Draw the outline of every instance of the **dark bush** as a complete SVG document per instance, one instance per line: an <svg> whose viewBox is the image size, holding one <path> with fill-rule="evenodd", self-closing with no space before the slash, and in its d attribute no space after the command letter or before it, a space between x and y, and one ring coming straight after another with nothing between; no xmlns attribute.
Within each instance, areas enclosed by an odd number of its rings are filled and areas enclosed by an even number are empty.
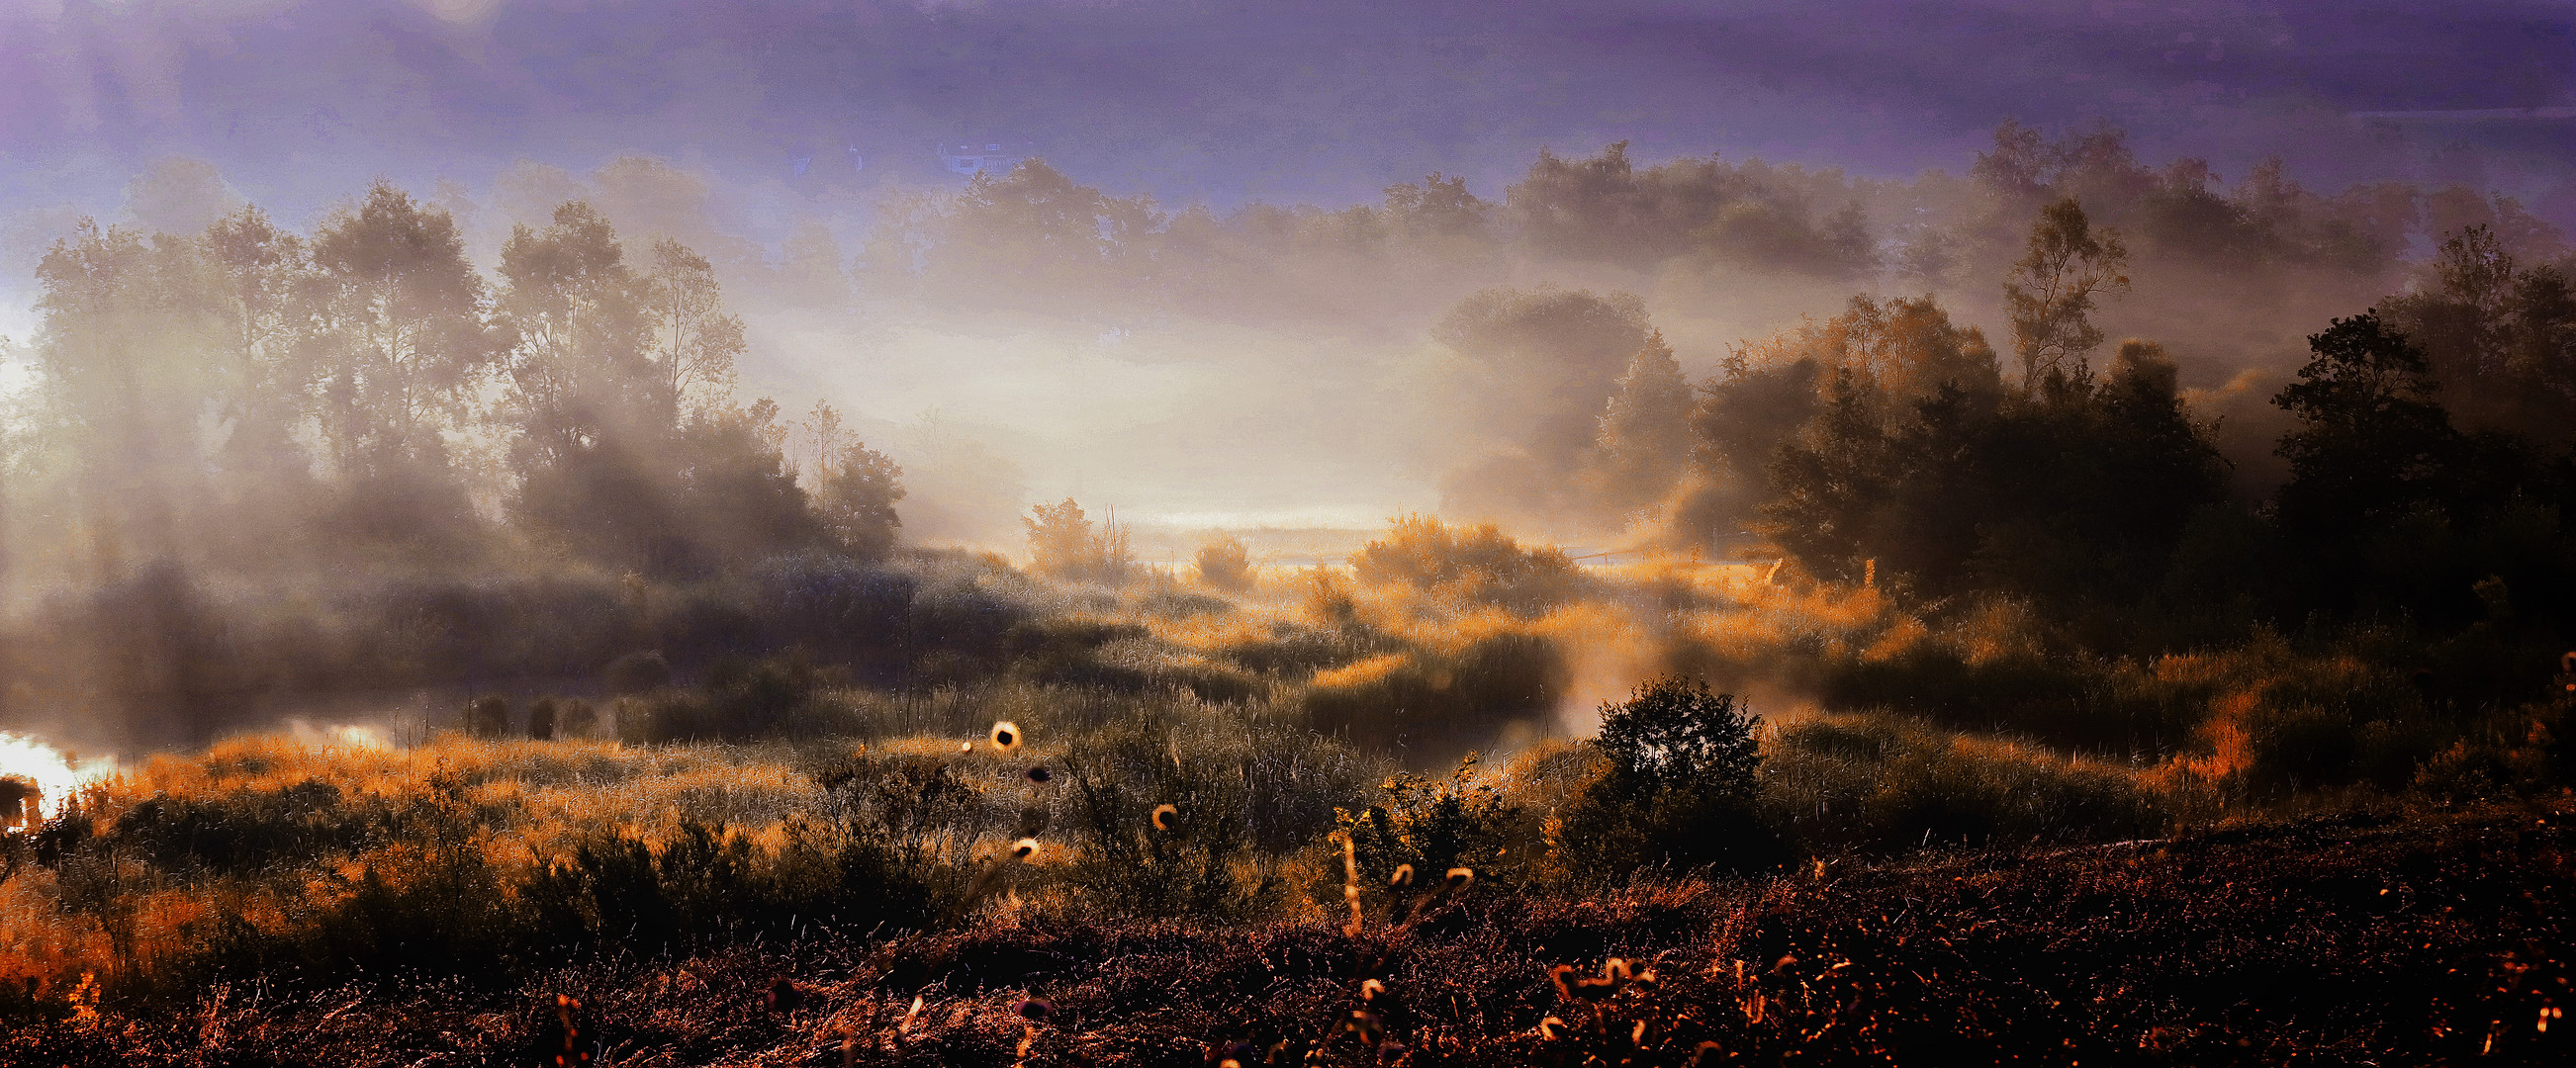
<svg viewBox="0 0 2576 1068"><path fill-rule="evenodd" d="M1562 843L1579 877L1615 881L1644 864L1680 870L1713 867L1728 870L1748 870L1775 865L1787 858L1786 845L1755 815L1755 774L1760 758L1754 732L1761 722L1730 695L1712 693L1698 680L1668 677L1641 685L1625 703L1603 703L1598 747L1610 766L1585 789L1564 819Z"/></svg>

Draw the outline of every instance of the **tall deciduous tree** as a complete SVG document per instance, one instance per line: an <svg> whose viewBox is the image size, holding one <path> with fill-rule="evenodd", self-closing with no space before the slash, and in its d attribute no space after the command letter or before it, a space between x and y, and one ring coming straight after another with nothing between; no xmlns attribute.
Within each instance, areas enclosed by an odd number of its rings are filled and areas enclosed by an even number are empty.
<svg viewBox="0 0 2576 1068"><path fill-rule="evenodd" d="M217 312L215 283L193 241L164 237L149 243L135 233L82 220L71 238L56 243L39 265L41 326L34 349L36 368L50 404L57 455L68 461L67 482L99 563L113 574L127 558L155 559L179 547L178 516L193 504L205 487L199 420L215 403L228 339Z"/></svg>
<svg viewBox="0 0 2576 1068"><path fill-rule="evenodd" d="M2476 224L2443 241L2418 288L2383 303L2388 327L2403 332L2422 352L2452 414L2464 429L2501 429L2557 446L2576 438L2576 298L2563 271L2552 264L2524 269L2492 228Z"/></svg>
<svg viewBox="0 0 2576 1068"><path fill-rule="evenodd" d="M2032 227L2024 257L2015 264L2004 285L2005 304L2011 319L2023 392L2035 390L2050 374L2079 375L2085 354L2102 344L2103 332L2090 321L2099 296L2128 289L2126 246L2116 229L2092 226L2079 203L2071 196L2046 205Z"/></svg>
<svg viewBox="0 0 2576 1068"><path fill-rule="evenodd" d="M649 354L664 390L684 413L695 415L729 403L736 383L736 360L747 348L742 320L725 310L721 289L709 260L673 239L655 242L649 269L643 278L643 299L649 321Z"/></svg>
<svg viewBox="0 0 2576 1068"><path fill-rule="evenodd" d="M513 329L517 344L511 356L509 409L518 424L523 465L563 465L588 450L621 445L651 447L674 428L671 394L646 356L649 326L638 288L612 226L586 204L575 202L557 208L551 225L540 232L519 226L503 248L500 272L505 283L498 305L500 316Z"/></svg>
<svg viewBox="0 0 2576 1068"><path fill-rule="evenodd" d="M903 470L889 458L856 442L841 449L822 469L812 505L825 530L843 551L864 559L881 558L893 549L901 522L894 505L907 494L900 481Z"/></svg>
<svg viewBox="0 0 2576 1068"><path fill-rule="evenodd" d="M484 323L486 287L466 259L457 225L448 214L422 205L387 181L377 181L359 206L326 222L311 244L326 335L321 352L321 425L334 465L345 480L446 478L445 432L462 424L482 376L494 368L505 348Z"/></svg>

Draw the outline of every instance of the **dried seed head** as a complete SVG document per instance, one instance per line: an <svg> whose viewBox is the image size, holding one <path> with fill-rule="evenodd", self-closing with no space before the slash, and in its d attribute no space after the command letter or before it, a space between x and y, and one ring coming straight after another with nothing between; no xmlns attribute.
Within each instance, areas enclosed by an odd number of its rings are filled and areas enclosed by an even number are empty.
<svg viewBox="0 0 2576 1068"><path fill-rule="evenodd" d="M1634 974L1629 963L1624 958L1610 957L1605 960L1601 974L1604 979L1620 982L1624 982Z"/></svg>
<svg viewBox="0 0 2576 1068"><path fill-rule="evenodd" d="M1042 765L1029 767L1023 774L1024 778L1032 784L1043 785L1050 783L1052 779L1052 774L1049 768Z"/></svg>
<svg viewBox="0 0 2576 1068"><path fill-rule="evenodd" d="M1390 886L1399 889L1409 886L1414 879L1414 870L1411 864L1399 864L1391 876L1389 882Z"/></svg>
<svg viewBox="0 0 2576 1068"><path fill-rule="evenodd" d="M1361 984L1359 992L1361 1000L1365 1002L1372 1001L1377 997L1385 994L1387 989L1382 981L1372 978L1366 980Z"/></svg>
<svg viewBox="0 0 2576 1068"><path fill-rule="evenodd" d="M1573 993L1568 983L1568 979L1573 970L1570 966L1561 964L1549 968L1548 973L1551 982L1559 993L1561 997L1569 999L1573 997Z"/></svg>
<svg viewBox="0 0 2576 1068"><path fill-rule="evenodd" d="M1012 848L1011 854L1014 860L1025 862L1034 859L1040 849L1040 843L1034 838L1024 838L1016 842Z"/></svg>
<svg viewBox="0 0 2576 1068"><path fill-rule="evenodd" d="M1550 1016L1544 1018L1540 1026L1540 1031L1543 1038L1550 1041L1561 1040L1568 1025L1560 1017Z"/></svg>
<svg viewBox="0 0 2576 1068"><path fill-rule="evenodd" d="M1471 868L1457 867L1449 870L1446 875L1445 889L1452 893L1466 889L1474 881L1475 873Z"/></svg>
<svg viewBox="0 0 2576 1068"><path fill-rule="evenodd" d="M1021 742L1021 733L1015 723L1006 720L997 722L992 728L991 740L996 749L1006 753L1014 749Z"/></svg>
<svg viewBox="0 0 2576 1068"><path fill-rule="evenodd" d="M1031 997L1015 1001L1011 1007L1013 1013L1025 1019L1038 1022L1044 1022L1050 1019L1053 1011L1053 1005L1044 999Z"/></svg>
<svg viewBox="0 0 2576 1068"><path fill-rule="evenodd" d="M925 1004L923 997L917 995L910 1007L898 1025L898 1034L908 1028L922 1012Z"/></svg>
<svg viewBox="0 0 2576 1068"><path fill-rule="evenodd" d="M1151 811L1150 819L1155 831L1170 831L1176 823L1179 813L1175 805L1166 803L1157 806Z"/></svg>
<svg viewBox="0 0 2576 1068"><path fill-rule="evenodd" d="M960 742L960 754L968 754L972 752L973 746L971 742Z"/></svg>

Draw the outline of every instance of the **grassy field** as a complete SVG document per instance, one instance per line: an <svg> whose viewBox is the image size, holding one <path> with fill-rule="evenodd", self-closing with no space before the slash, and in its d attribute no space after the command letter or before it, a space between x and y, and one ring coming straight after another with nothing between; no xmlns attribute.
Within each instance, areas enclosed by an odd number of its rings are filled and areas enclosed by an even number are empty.
<svg viewBox="0 0 2576 1068"><path fill-rule="evenodd" d="M531 701L399 747L366 730L255 733L130 764L0 843L0 1010L12 1064L547 1063L566 1047L617 1064L1670 1064L1744 1062L2332 1063L2564 1058L2566 981L2567 796L2557 733L2569 701L2468 704L2410 674L2375 632L2274 636L2189 654L2117 660L2059 647L2009 602L1910 608L1875 588L1796 582L1675 557L1590 569L1504 544L1463 575L1398 544L1347 569L1267 569L1233 590L1150 576L1118 586L1042 582L992 560L925 559L899 575L942 639L886 653L894 685L797 648L630 686L572 686L547 698L556 737L529 739ZM1599 831L1617 769L1590 736L1600 708L1661 673L1696 676L1750 704L1759 763L1704 830L1724 848Z"/></svg>

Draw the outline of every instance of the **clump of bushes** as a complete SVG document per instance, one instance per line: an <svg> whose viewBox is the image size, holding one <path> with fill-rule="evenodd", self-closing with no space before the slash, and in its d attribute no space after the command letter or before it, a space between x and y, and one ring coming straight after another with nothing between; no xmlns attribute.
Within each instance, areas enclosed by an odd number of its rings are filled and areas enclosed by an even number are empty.
<svg viewBox="0 0 2576 1068"><path fill-rule="evenodd" d="M1354 573L1361 582L1372 585L1403 585L1472 602L1501 605L1524 611L1534 611L1561 602L1584 588L1580 569L1561 550L1551 547L1524 547L1489 523L1470 528L1449 526L1436 518L1417 514L1395 518L1386 537L1370 542L1350 558Z"/></svg>
<svg viewBox="0 0 2576 1068"><path fill-rule="evenodd" d="M1340 832L1348 838L1359 884L1374 905L1398 907L1442 880L1453 867L1471 868L1482 885L1507 887L1519 885L1530 877L1529 865L1543 853L1542 818L1504 792L1481 771L1481 754L1469 753L1445 780L1403 771L1382 782L1378 801L1356 809L1337 809Z"/></svg>
<svg viewBox="0 0 2576 1068"><path fill-rule="evenodd" d="M1127 529L1111 517L1096 526L1073 499L1067 498L1055 505L1034 505L1031 515L1021 519L1027 530L1032 567L1039 573L1054 578L1114 585L1125 582L1134 563Z"/></svg>
<svg viewBox="0 0 2576 1068"><path fill-rule="evenodd" d="M1242 754L1197 749L1185 753L1169 725L1137 719L1089 736L1076 753L1065 754L1068 823L1080 853L1067 879L1103 910L1150 916L1236 917L1246 914L1269 887L1265 883L1244 884L1235 868L1251 854L1249 772Z"/></svg>

